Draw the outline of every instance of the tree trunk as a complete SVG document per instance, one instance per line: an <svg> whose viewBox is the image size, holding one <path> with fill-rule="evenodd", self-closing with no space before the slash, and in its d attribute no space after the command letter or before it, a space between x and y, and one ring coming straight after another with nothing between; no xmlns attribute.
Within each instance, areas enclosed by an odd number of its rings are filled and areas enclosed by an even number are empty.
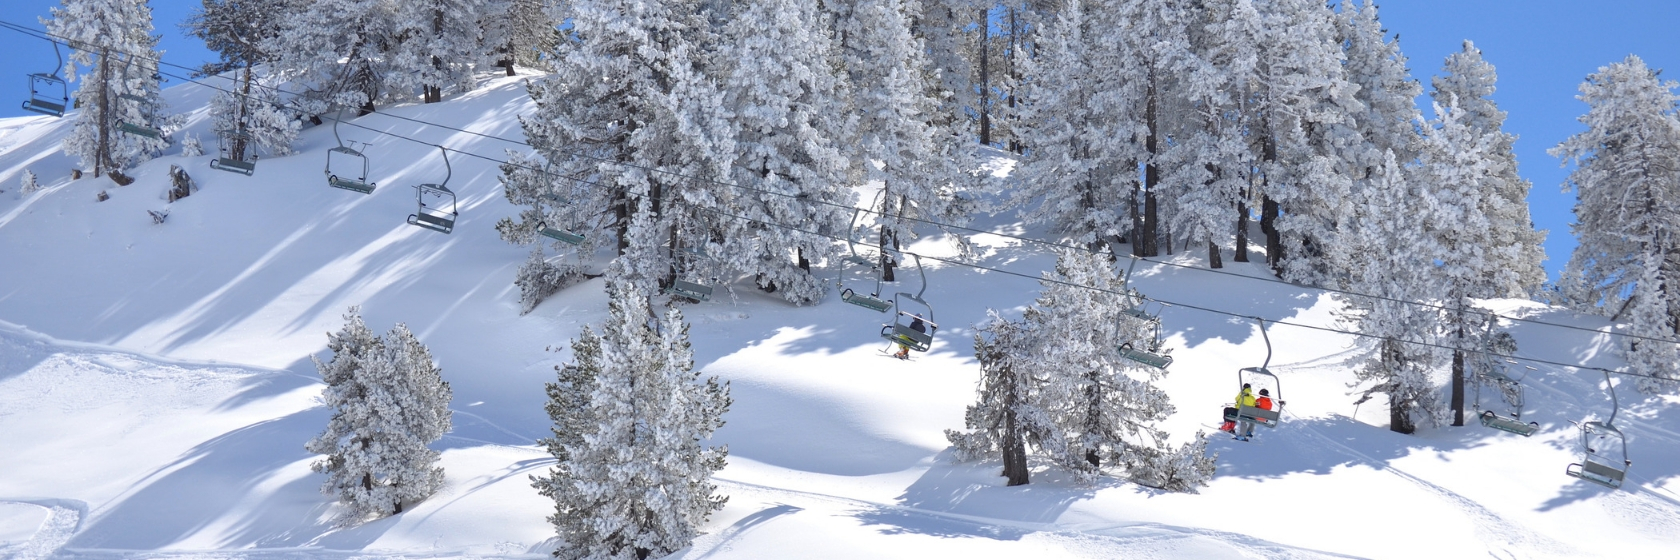
<svg viewBox="0 0 1680 560"><path fill-rule="evenodd" d="M247 126L246 122L248 117L247 104L250 94L253 73L250 63L244 69L242 89L239 110L236 122L235 134L230 143L230 157L240 161L250 161L246 158L247 142Z"/></svg>
<svg viewBox="0 0 1680 560"><path fill-rule="evenodd" d="M1396 396L1397 390L1390 390L1389 397L1391 418L1390 427L1391 431L1403 434L1411 434L1415 432L1415 426L1411 418L1405 402ZM1404 358L1397 341L1386 339L1380 343L1383 361L1391 371L1402 366Z"/></svg>
<svg viewBox="0 0 1680 560"><path fill-rule="evenodd" d="M1458 325L1456 333L1457 343L1453 352L1452 375L1450 395L1450 406L1454 416L1451 426L1464 426L1464 405L1466 384L1465 355L1462 349L1464 340L1463 317L1461 306L1456 317Z"/></svg>
<svg viewBox="0 0 1680 560"><path fill-rule="evenodd" d="M110 64L108 48L101 48L99 58L99 102L100 120L98 124L98 142L95 152L94 176L98 177L114 165L110 152L112 119L110 108L109 76Z"/></svg>
<svg viewBox="0 0 1680 560"><path fill-rule="evenodd" d="M990 91L989 74L989 7L983 7L980 11L980 26L981 30L979 47L980 53L980 100L979 104L980 143L987 146L991 145L991 124L989 114L989 95Z"/></svg>
<svg viewBox="0 0 1680 560"><path fill-rule="evenodd" d="M1220 250L1217 244L1212 241L1208 241L1208 256L1210 269L1221 269L1223 266Z"/></svg>
<svg viewBox="0 0 1680 560"><path fill-rule="evenodd" d="M1009 9L1010 27L1010 43L1009 70L1011 77L1007 105L1011 109L1010 113L1012 120L1017 103L1014 84L1019 83L1020 79L1018 72L1018 66L1015 61L1022 44L1019 40L1021 31L1018 27L1017 20L1017 10L1013 6ZM1020 142L1015 128L1012 124L1009 128L1010 142L1010 150L1018 155L1024 153L1025 146Z"/></svg>
<svg viewBox="0 0 1680 560"><path fill-rule="evenodd" d="M1159 256L1160 252L1159 242L1158 207L1156 191L1160 179L1160 175L1156 160L1159 156L1158 149L1159 124L1157 117L1157 93L1154 76L1152 71L1146 97L1146 115L1147 135L1145 139L1145 147L1150 159L1146 163L1144 171L1144 205L1141 230L1137 232L1135 241L1143 247L1139 256L1151 257Z"/></svg>
<svg viewBox="0 0 1680 560"><path fill-rule="evenodd" d="M1281 234L1275 224L1280 212L1279 204L1268 196L1262 200L1261 228L1266 237L1267 253L1267 261L1273 270L1274 274L1281 278L1283 269L1282 264L1284 257L1284 251L1281 239Z"/></svg>
<svg viewBox="0 0 1680 560"><path fill-rule="evenodd" d="M1249 262L1248 249L1248 244L1249 210L1245 202L1240 201L1236 203L1237 211L1237 220L1236 245L1233 260L1237 262Z"/></svg>
<svg viewBox="0 0 1680 560"><path fill-rule="evenodd" d="M1024 440L1015 410L1019 397L1018 389L1020 380L1012 369L1008 376L1010 387L1006 397L1003 426L1000 442L1003 465L1003 475L1007 480L1007 486L1027 485L1030 481Z"/></svg>
<svg viewBox="0 0 1680 560"><path fill-rule="evenodd" d="M1101 409L1101 388L1098 377L1098 372L1093 371L1086 373L1091 385L1086 387L1087 407L1087 416L1086 425L1088 431L1099 424ZM1093 467L1101 467L1101 459L1097 449L1087 448L1085 458Z"/></svg>

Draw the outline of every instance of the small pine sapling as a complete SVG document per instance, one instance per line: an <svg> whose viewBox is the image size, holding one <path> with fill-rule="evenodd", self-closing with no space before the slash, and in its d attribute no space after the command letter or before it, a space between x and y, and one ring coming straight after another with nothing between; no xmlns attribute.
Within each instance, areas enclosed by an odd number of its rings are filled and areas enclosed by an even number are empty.
<svg viewBox="0 0 1680 560"><path fill-rule="evenodd" d="M31 194L40 190L41 188L37 181L37 176L30 170L26 170L22 173L21 180L21 193L25 195Z"/></svg>
<svg viewBox="0 0 1680 560"><path fill-rule="evenodd" d="M197 135L189 132L184 134L181 144L181 155L185 157L199 157L204 155L204 149L200 140Z"/></svg>
<svg viewBox="0 0 1680 560"><path fill-rule="evenodd" d="M527 261L519 269L514 283L520 288L521 315L527 314L548 297L562 289L586 278L581 266L567 262L556 264L549 262L545 257L540 244L532 250Z"/></svg>

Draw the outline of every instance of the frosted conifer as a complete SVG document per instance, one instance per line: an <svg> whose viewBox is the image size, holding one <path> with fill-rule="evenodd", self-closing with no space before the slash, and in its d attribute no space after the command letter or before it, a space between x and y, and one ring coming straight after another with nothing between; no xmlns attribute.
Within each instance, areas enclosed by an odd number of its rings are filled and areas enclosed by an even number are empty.
<svg viewBox="0 0 1680 560"><path fill-rule="evenodd" d="M1481 272L1485 277L1478 282L1484 286L1473 297L1523 298L1533 293L1546 281L1546 274L1540 263L1545 259L1542 243L1547 232L1534 229L1527 201L1531 183L1519 175L1513 146L1517 136L1502 131L1506 114L1491 100L1497 78L1494 67L1483 59L1480 50L1466 40L1462 51L1448 56L1442 74L1433 79L1434 89L1431 93L1435 103L1454 106L1465 111L1463 121L1476 135L1486 137L1489 143L1483 156L1486 176L1482 178L1484 193L1479 210L1488 222L1488 237L1483 247L1487 264Z"/></svg>
<svg viewBox="0 0 1680 560"><path fill-rule="evenodd" d="M725 236L721 254L729 256L729 267L754 276L763 289L774 289L786 300L800 305L821 299L827 286L810 272L811 263L830 259L836 252L831 236L845 236L851 216L842 209L853 205L855 196L847 182L848 163L837 144L850 134L842 103L848 85L833 73L838 60L826 19L815 3L778 0L758 0L746 3L726 29L730 51L719 59L730 62L723 88L738 152L729 179L762 192L741 192L742 214L777 226L741 229L743 234Z"/></svg>
<svg viewBox="0 0 1680 560"><path fill-rule="evenodd" d="M36 174L31 170L25 169L20 175L20 193L23 195L31 194L41 189L40 185L38 184Z"/></svg>
<svg viewBox="0 0 1680 560"><path fill-rule="evenodd" d="M159 86L157 37L152 35L151 11L147 3L130 0L62 0L64 7L51 9L52 19L42 19L48 32L68 42L72 49L64 69L67 81L78 80L77 66L89 67L74 95L77 107L75 126L63 141L64 151L81 159L81 167L92 169L96 177L106 172L119 173L141 161L157 156L170 143L165 133L179 124L179 119L164 116ZM158 138L124 132L123 124L159 132Z"/></svg>
<svg viewBox="0 0 1680 560"><path fill-rule="evenodd" d="M358 108L363 114L374 111L375 103L399 91L407 78L396 74L393 57L400 41L395 10L399 4L383 0L326 0L297 6L280 18L279 33L264 40L260 49L274 54L273 69L279 79L309 86L298 101L308 114L322 114L335 107Z"/></svg>
<svg viewBox="0 0 1680 560"><path fill-rule="evenodd" d="M1550 149L1552 154L1575 166L1564 188L1577 191L1574 232L1580 241L1559 280L1563 302L1577 309L1629 322L1628 333L1673 341L1680 332L1680 297L1673 292L1680 283L1680 260L1674 255L1680 233L1680 117L1676 113L1676 81L1665 82L1637 56L1630 57L1601 68L1581 83L1579 99L1588 104L1590 110L1578 120L1588 128ZM1680 379L1680 358L1674 343L1619 337L1619 343L1633 371L1664 378ZM1663 383L1642 378L1637 384L1642 391L1652 392L1666 389Z"/></svg>
<svg viewBox="0 0 1680 560"><path fill-rule="evenodd" d="M383 338L374 336L359 316L359 308L352 307L345 317L346 324L337 334L329 334L329 349L335 352L330 362L315 361L326 385L322 399L333 412L325 431L307 443L306 450L327 456L312 465L313 470L328 475L321 491L338 498L346 509L343 520L349 522L401 512L406 504L426 498L442 485L443 470L435 466L440 454L426 447L450 429L448 405L452 393L425 349L401 323Z"/></svg>
<svg viewBox="0 0 1680 560"><path fill-rule="evenodd" d="M1002 451L1011 485L1026 483L1026 472L1014 470L1024 459L1015 455L1022 439L1079 480L1090 482L1102 473L1102 466L1117 466L1136 481L1178 491L1193 491L1213 475L1213 462L1205 456L1203 443L1194 442L1175 448L1168 444L1169 434L1153 426L1174 412L1166 394L1150 383L1164 373L1143 367L1122 357L1118 349L1122 344L1147 345L1145 326L1124 313L1131 301L1112 295L1121 291L1121 280L1103 256L1078 251L1061 252L1055 271L1045 273L1043 292L1019 322L994 319L977 340L977 355L984 369L980 400L967 411L967 433L947 431L960 459L971 459ZM1093 286L1110 291L1104 293L1082 287Z"/></svg>
<svg viewBox="0 0 1680 560"><path fill-rule="evenodd" d="M559 369L556 383L549 385L549 414L554 421L553 436L542 441L559 462L546 477L533 477L534 486L557 503L551 520L562 542L555 555L564 558L647 558L666 555L691 543L704 519L722 507L727 498L717 495L709 477L724 466L726 447L704 447L704 441L723 423L722 416L729 406L728 387L713 378L701 381L694 370L682 313L673 307L661 319L651 319L646 295L630 284L613 281L609 285L609 315L598 337L587 328L573 344L574 362Z"/></svg>

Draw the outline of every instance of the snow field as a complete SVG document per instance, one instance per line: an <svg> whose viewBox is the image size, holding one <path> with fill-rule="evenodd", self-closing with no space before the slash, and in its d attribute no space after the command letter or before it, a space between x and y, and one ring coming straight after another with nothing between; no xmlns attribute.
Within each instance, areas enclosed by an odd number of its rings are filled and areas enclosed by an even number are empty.
<svg viewBox="0 0 1680 560"><path fill-rule="evenodd" d="M67 180L72 162L55 151L65 122L31 117L0 122L0 185L14 185L23 167L35 170L47 190L27 197L0 197L0 354L0 458L0 534L0 552L16 557L542 557L552 546L551 507L528 483L551 462L534 441L548 433L542 386L569 356L567 340L606 314L601 280L574 285L520 317L512 276L528 250L500 242L491 226L515 210L501 197L492 162L451 155L462 214L454 235L438 235L402 223L413 208L412 184L442 179L437 148L341 129L347 138L373 139L375 194L363 196L326 187L320 170L332 131L319 127L302 132L296 156L260 160L254 178L208 170L208 157L165 156L136 169L137 184L117 188L104 179ZM1526 381L1528 418L1545 428L1530 439L1471 425L1403 436L1386 431L1386 402L1353 407L1347 363L1366 348L1352 336L1268 323L1273 369L1283 379L1286 423L1246 444L1213 434L1220 472L1199 495L1164 494L1113 479L1084 489L1041 467L1026 487L1004 488L995 463L951 464L943 429L958 429L976 388L971 329L990 308L1017 314L1040 290L1032 279L928 262L928 299L942 328L932 351L905 363L879 354L881 315L830 298L796 309L739 281L706 304L685 306L698 369L731 382L733 404L714 440L730 447L730 464L716 478L730 502L678 558L1410 558L1658 558L1680 549L1680 416L1669 399L1618 391L1634 462L1626 491L1612 492L1562 475L1564 465L1577 459L1572 421L1609 415L1610 404L1597 373L1537 366ZM404 321L432 351L454 391L455 430L438 444L447 479L441 492L401 515L350 528L331 525L334 509L301 446L327 422L311 354L318 354L354 303L376 333ZM1267 349L1255 322L1169 305L1162 316L1176 363L1159 383L1179 410L1163 427L1183 441L1213 422L1235 391L1235 371L1264 361ZM1140 265L1136 286L1153 298L1288 322L1341 328L1328 295L1269 280L1262 264L1227 260L1227 271L1261 281L1161 265ZM499 78L443 104L391 108L396 114L518 138L517 114L530 109L519 80ZM1603 336L1520 323L1512 328L1526 357L1619 366ZM497 158L514 145L374 115L353 122ZM997 236L979 236L984 264L1033 275L1053 265L1052 255ZM172 205L169 223L153 226L142 211L163 208L164 175L171 163L187 168L202 190ZM1499 311L1596 329L1607 324L1526 302L1493 301ZM165 91L171 107L202 107L209 95L189 84ZM926 232L909 250L944 255L946 240ZM981 219L978 227L1039 237L1007 219ZM892 291L916 291L920 278L907 269ZM191 112L188 129L206 135L207 115ZM1201 267L1192 254L1169 261Z"/></svg>

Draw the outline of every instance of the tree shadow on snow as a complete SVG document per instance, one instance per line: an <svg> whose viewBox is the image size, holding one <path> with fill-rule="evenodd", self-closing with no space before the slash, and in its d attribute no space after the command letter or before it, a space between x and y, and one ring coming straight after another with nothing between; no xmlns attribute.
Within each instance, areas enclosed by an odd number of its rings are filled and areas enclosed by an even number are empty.
<svg viewBox="0 0 1680 560"><path fill-rule="evenodd" d="M1027 526L1055 523L1072 504L1089 499L1101 490L1127 484L1121 481L1105 477L1092 486L1080 486L1055 468L1035 468L1029 485L1009 487L1000 473L1001 465L995 461L952 464L948 449L936 456L932 467L906 489L899 499L900 507L877 507L858 513L857 517L867 524L883 526L880 531L885 534L919 534L951 538L970 537L1007 540L1016 540L1036 530L1026 527L1011 527L1008 521ZM1001 525L995 520L1007 520Z"/></svg>
<svg viewBox="0 0 1680 560"><path fill-rule="evenodd" d="M202 443L144 481L118 501L107 506L71 540L67 547L87 549L156 550L206 531L216 531L216 548L272 548L305 546L335 529L327 513L332 501L320 493L321 477L310 474L271 487L267 484L283 469L315 457L303 449L303 443L326 423L328 410L315 407L280 418L253 424ZM364 546L379 535L364 535ZM348 543L345 548L361 548Z"/></svg>

